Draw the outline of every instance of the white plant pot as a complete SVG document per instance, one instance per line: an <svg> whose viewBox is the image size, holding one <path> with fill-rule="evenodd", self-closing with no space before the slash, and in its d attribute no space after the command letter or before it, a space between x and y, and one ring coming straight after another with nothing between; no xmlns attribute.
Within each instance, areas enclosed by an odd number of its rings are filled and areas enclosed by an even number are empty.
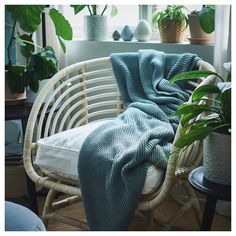
<svg viewBox="0 0 236 236"><path fill-rule="evenodd" d="M85 40L94 41L101 41L106 40L108 39L107 24L107 18L106 16L96 15L91 15L87 16L84 16L84 30Z"/></svg>
<svg viewBox="0 0 236 236"><path fill-rule="evenodd" d="M39 81L39 89L37 93L33 92L30 88L27 88L26 92L27 96L27 102L33 104L35 101L38 95L41 90L45 85L48 81L48 79L43 80Z"/></svg>
<svg viewBox="0 0 236 236"><path fill-rule="evenodd" d="M208 180L215 183L222 184L230 185L231 183L231 135L222 134L213 132L209 134L209 136L204 140L203 145L203 159L204 173L204 177Z"/></svg>

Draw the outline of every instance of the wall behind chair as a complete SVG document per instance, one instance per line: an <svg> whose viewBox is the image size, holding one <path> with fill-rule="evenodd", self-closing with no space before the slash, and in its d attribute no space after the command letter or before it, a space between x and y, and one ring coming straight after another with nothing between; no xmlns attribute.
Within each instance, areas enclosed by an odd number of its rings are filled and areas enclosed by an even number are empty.
<svg viewBox="0 0 236 236"><path fill-rule="evenodd" d="M214 45L195 45L187 44L165 43L151 42L153 41L147 42L141 42L133 41L129 42L119 41L71 41L67 43L67 57L68 55L67 61L68 65L70 65L80 61L96 58L108 56L112 53L117 52L136 52L140 49L153 49L163 51L167 53L183 53L187 52L197 54L201 58L206 61L212 64L213 62L213 57Z"/></svg>

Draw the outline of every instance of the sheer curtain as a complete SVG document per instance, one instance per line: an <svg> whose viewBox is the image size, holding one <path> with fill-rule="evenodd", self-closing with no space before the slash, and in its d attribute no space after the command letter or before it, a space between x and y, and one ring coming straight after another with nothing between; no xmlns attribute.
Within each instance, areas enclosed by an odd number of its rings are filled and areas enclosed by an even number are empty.
<svg viewBox="0 0 236 236"><path fill-rule="evenodd" d="M223 63L231 61L231 32L230 13L230 9L231 9L230 5L217 5L216 9L215 22L215 38L214 59L214 66L217 72L225 78L226 73L224 68L223 67ZM232 203L221 200L217 201L216 210L218 214L226 216L231 216L231 204Z"/></svg>
<svg viewBox="0 0 236 236"><path fill-rule="evenodd" d="M46 32L46 44L47 46L51 46L54 50L58 59L59 63L59 70L67 66L67 57L68 55L62 51L61 47L55 32L55 28L50 18L47 14L45 14L45 18ZM63 5L50 5L51 8L55 8L56 9L63 14ZM66 42L64 40L65 44L66 46Z"/></svg>
<svg viewBox="0 0 236 236"><path fill-rule="evenodd" d="M215 22L215 38L214 59L214 67L216 68L217 72L223 76L225 72L223 68L223 64L231 60L231 45L230 20L230 5L217 5L216 7Z"/></svg>

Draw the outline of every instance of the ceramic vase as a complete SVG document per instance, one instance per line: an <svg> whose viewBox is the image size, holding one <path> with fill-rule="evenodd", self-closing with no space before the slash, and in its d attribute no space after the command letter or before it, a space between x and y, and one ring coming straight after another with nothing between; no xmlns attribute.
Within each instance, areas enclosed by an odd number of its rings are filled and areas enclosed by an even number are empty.
<svg viewBox="0 0 236 236"><path fill-rule="evenodd" d="M231 135L217 133L215 132L211 132L205 140L204 138L203 147L203 161L204 173L204 177L208 180L215 183L222 184L230 185L231 183Z"/></svg>
<svg viewBox="0 0 236 236"><path fill-rule="evenodd" d="M121 35L120 35L119 31L115 30L112 35L113 40L118 41L120 39Z"/></svg>
<svg viewBox="0 0 236 236"><path fill-rule="evenodd" d="M152 35L152 30L150 24L145 20L140 20L134 32L134 37L135 37L137 41L146 42L144 41L149 41Z"/></svg>
<svg viewBox="0 0 236 236"><path fill-rule="evenodd" d="M90 15L88 16L84 16L84 30L85 40L92 41L101 41L106 40L108 39L107 24L107 17L103 15Z"/></svg>
<svg viewBox="0 0 236 236"><path fill-rule="evenodd" d="M123 29L121 33L121 38L125 41L131 41L133 37L134 36L133 31L130 26L126 25Z"/></svg>

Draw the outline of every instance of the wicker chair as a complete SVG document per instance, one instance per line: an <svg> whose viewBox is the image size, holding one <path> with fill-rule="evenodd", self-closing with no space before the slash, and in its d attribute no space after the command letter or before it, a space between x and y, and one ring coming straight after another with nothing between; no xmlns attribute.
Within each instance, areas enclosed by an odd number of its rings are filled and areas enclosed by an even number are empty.
<svg viewBox="0 0 236 236"><path fill-rule="evenodd" d="M27 125L25 137L23 158L26 171L30 178L36 183L50 189L47 196L42 216L45 224L50 220L58 221L84 229L88 229L86 222L64 217L64 216L57 214L56 210L82 200L79 185L79 181L74 181L42 169L43 174L38 174L37 167L33 163L32 153L37 152L37 140L41 138L50 136L57 133L83 125L95 120L115 117L123 111L122 102L114 77L109 56L77 63L69 66L63 69L53 76L40 92L32 108ZM202 148L200 142L196 142L182 153L174 153L169 159L167 169L163 183L160 188L153 193L141 197L137 210L145 216L147 221L147 229L152 226L154 221L153 210L165 200L167 196L171 196L172 188L182 185L187 193L188 199L183 202L178 201L181 205L179 210L171 215L163 224L167 227L174 223L179 216L189 208L193 209L198 221L200 222L201 213L197 197L192 189L188 184L187 177L190 171L198 166L202 158ZM203 80L199 79L200 83L189 81L185 90L190 93L196 87L205 84L214 83L215 77L211 76ZM214 70L213 66L201 60L197 62L197 67L200 69ZM70 196L70 197L56 202L55 198L58 191ZM179 124L175 139L177 139L180 133L181 127Z"/></svg>

